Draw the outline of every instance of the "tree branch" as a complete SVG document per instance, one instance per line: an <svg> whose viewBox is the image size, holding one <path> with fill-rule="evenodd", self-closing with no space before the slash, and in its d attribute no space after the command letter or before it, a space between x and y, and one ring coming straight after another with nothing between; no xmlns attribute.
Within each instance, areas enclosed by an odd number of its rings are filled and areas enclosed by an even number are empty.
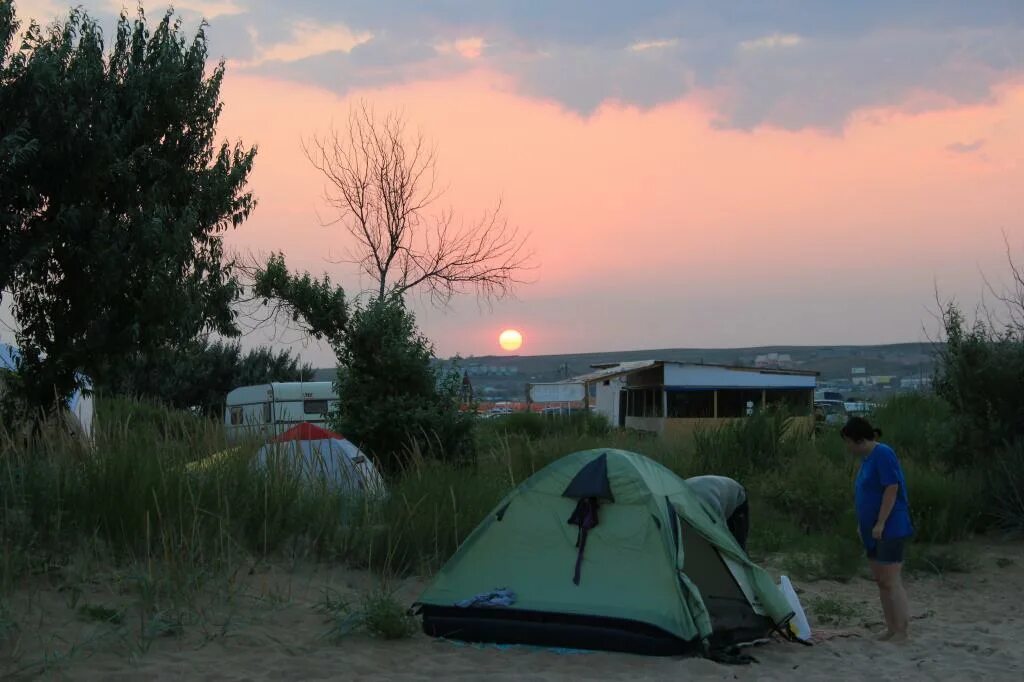
<svg viewBox="0 0 1024 682"><path fill-rule="evenodd" d="M420 133L410 134L401 113L377 116L370 106L363 102L350 111L344 135L335 128L302 144L305 155L325 179L324 198L337 215L322 225L342 225L353 239L349 254L352 262L373 281L375 294L380 298L405 295L415 289L422 289L436 306L447 306L457 294L475 293L480 301L490 302L513 295L516 286L526 283L521 274L532 268L533 253L526 248L527 237L516 228L510 228L501 201L477 221L467 225L456 219L452 209L432 210L445 193L437 181L437 151Z"/></svg>

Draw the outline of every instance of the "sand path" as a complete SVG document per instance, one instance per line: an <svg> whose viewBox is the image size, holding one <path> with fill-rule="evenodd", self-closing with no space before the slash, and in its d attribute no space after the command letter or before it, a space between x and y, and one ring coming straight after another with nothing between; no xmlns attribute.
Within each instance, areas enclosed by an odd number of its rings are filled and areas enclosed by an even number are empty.
<svg viewBox="0 0 1024 682"><path fill-rule="evenodd" d="M750 651L760 662L746 666L728 666L701 659L665 659L601 653L555 653L541 650L481 648L437 641L421 636L390 643L355 634L336 642L329 636L333 625L323 608L336 599L354 598L375 586L368 574L323 565L263 566L237 579L231 587L210 587L207 596L182 609L168 608L162 620L148 626L153 637L140 637L141 622L133 609L139 598L138 580L125 573L82 579L70 590L68 577L33 580L8 599L0 624L7 634L0 650L0 678L98 680L311 680L332 679L445 680L449 679L522 680L809 680L1024 680L1024 610L1018 604L1024 589L1024 548L1020 544L976 544L978 567L969 574L923 577L907 582L913 613L913 640L906 646L874 642L873 634L881 625L874 585L860 578L846 584L820 582L798 585L805 607L826 596L859 610L858 616L841 625L818 626L819 635L839 635L810 647L775 642ZM126 609L121 624L96 623L75 614L83 603ZM411 600L423 583L412 580L397 588L399 596Z"/></svg>

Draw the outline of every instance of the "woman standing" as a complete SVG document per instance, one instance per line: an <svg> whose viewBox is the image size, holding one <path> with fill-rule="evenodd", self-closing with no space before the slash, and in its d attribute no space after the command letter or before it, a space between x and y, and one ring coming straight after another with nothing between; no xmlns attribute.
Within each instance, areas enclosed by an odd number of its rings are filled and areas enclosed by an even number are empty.
<svg viewBox="0 0 1024 682"><path fill-rule="evenodd" d="M894 451L889 446L878 442L882 432L874 428L866 419L855 417L850 419L840 432L850 454L862 458L855 485L855 506L859 533L865 548L873 576L878 586L887 629L880 640L905 641L908 635L909 609L901 577L901 571L906 544L913 532L910 516L907 488L902 468Z"/></svg>

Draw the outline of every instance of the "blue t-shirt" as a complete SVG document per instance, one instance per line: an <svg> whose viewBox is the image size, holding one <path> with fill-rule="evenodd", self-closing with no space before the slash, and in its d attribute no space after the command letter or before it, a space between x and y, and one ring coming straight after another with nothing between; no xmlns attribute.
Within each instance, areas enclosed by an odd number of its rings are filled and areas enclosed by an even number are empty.
<svg viewBox="0 0 1024 682"><path fill-rule="evenodd" d="M899 487L895 503L883 530L883 539L894 539L907 537L913 534L913 528L911 523L907 488L902 468L894 451L888 445L878 444L868 456L863 459L855 482L855 507L862 538L866 546L873 546L872 530L877 522L885 488L896 483Z"/></svg>

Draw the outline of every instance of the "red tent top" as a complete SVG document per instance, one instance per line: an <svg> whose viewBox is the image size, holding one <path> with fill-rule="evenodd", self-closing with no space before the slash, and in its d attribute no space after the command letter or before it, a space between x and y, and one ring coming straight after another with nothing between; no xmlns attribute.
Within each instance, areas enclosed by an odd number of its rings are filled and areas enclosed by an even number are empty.
<svg viewBox="0 0 1024 682"><path fill-rule="evenodd" d="M303 422L289 429L272 440L272 442L306 441L336 439L337 440L344 440L343 436L308 422Z"/></svg>

